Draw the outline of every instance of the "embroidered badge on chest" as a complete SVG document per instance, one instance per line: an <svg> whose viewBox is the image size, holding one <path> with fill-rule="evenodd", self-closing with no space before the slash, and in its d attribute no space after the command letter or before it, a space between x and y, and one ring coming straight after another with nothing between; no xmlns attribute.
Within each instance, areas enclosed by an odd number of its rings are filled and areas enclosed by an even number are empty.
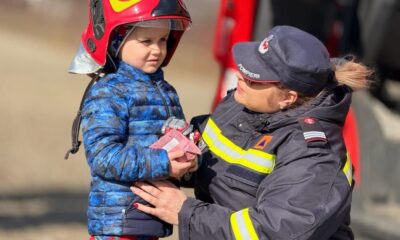
<svg viewBox="0 0 400 240"><path fill-rule="evenodd" d="M266 135L264 135L257 143L254 147L256 149L263 149L269 144L272 139L272 136Z"/></svg>

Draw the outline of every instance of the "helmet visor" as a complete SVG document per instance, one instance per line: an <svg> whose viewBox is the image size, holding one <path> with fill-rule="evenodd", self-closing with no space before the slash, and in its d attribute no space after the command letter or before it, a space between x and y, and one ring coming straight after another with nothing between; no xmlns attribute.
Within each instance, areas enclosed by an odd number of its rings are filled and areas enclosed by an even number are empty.
<svg viewBox="0 0 400 240"><path fill-rule="evenodd" d="M190 29L190 22L184 19L157 19L155 20L140 21L130 24L126 24L116 29L112 38L109 48L109 52L112 57L117 57L123 45L127 38L137 27L150 28L162 28L169 29L175 31L184 31Z"/></svg>
<svg viewBox="0 0 400 240"><path fill-rule="evenodd" d="M161 28L164 28L177 31L185 31L191 28L191 22L185 19L172 19L168 18L170 19L161 19L151 20L141 21L130 24L129 23L130 26L139 27Z"/></svg>

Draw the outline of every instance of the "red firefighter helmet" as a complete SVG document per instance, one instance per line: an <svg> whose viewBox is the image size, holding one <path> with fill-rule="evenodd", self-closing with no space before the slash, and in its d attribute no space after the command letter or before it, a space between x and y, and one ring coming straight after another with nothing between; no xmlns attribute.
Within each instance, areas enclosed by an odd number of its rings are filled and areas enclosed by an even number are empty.
<svg viewBox="0 0 400 240"><path fill-rule="evenodd" d="M191 25L191 18L182 0L89 0L89 24L82 34L81 42L81 46L75 59L70 68L70 72L81 73L91 73L105 66L107 59L107 52L110 39L114 30L118 27L127 24L132 24L145 21L167 19L171 20L171 29L167 44L167 55L162 66L166 66L170 60L177 46L184 31L189 29ZM87 65L91 65L90 67L82 66L82 62Z"/></svg>

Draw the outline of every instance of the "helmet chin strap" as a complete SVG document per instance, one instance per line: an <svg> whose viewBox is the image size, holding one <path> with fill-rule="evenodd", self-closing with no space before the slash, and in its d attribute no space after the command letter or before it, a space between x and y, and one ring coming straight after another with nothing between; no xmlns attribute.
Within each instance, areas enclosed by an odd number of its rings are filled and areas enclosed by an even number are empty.
<svg viewBox="0 0 400 240"><path fill-rule="evenodd" d="M107 56L106 64L101 70L101 72L105 74L117 71L118 67L118 65L116 61L116 56L115 58L110 55L112 54L107 53L106 58Z"/></svg>
<svg viewBox="0 0 400 240"><path fill-rule="evenodd" d="M126 24L119 26L114 30L110 36L110 38L107 49L106 54L107 54L113 58L117 58L124 44L135 28L135 26L131 24Z"/></svg>
<svg viewBox="0 0 400 240"><path fill-rule="evenodd" d="M117 58L121 49L125 43L127 39L132 33L135 29L137 27L133 26L132 25L131 29L128 30L123 38L123 39L119 45L115 53L115 56L112 57L116 57Z"/></svg>

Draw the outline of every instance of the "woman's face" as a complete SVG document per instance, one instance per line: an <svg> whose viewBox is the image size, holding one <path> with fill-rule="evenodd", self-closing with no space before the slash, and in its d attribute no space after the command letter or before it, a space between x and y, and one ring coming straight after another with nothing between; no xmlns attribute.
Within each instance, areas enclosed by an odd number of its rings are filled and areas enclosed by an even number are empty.
<svg viewBox="0 0 400 240"><path fill-rule="evenodd" d="M243 78L243 76L239 72L235 72L238 79L237 88L234 94L234 97L237 102L243 105L250 110L257 112L264 113L272 113L277 112L281 110L281 105L285 103L288 98L288 91L280 88L278 86L276 83L262 83L252 82Z"/></svg>
<svg viewBox="0 0 400 240"><path fill-rule="evenodd" d="M136 27L128 37L121 49L120 58L125 62L141 70L146 73L150 74L155 72L160 67L164 60L166 56L167 52L167 42L170 30L166 28Z"/></svg>

